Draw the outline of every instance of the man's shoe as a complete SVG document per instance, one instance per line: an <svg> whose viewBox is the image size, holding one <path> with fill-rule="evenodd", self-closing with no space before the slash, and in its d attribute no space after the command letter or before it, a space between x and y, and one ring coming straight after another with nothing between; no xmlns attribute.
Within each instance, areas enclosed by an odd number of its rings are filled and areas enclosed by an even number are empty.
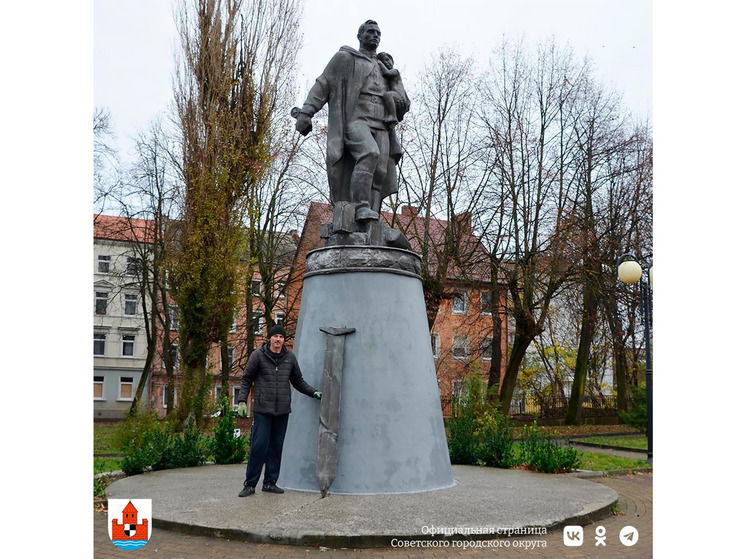
<svg viewBox="0 0 746 559"><path fill-rule="evenodd" d="M245 485L242 490L239 494L238 496L241 497L246 497L254 494L255 492L255 486L247 485Z"/></svg>
<svg viewBox="0 0 746 559"><path fill-rule="evenodd" d="M264 485L263 483L262 491L267 492L278 494L280 494L284 493L284 490L278 487L273 483L265 483Z"/></svg>

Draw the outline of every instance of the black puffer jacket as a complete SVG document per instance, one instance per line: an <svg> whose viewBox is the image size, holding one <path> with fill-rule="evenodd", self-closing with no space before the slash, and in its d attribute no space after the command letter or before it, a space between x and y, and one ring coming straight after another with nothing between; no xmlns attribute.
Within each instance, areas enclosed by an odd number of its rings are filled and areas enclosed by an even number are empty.
<svg viewBox="0 0 746 559"><path fill-rule="evenodd" d="M255 383L255 392L253 402L253 411L273 415L283 415L291 412L291 385L311 398L317 390L305 382L294 354L283 346L280 354L274 354L269 348L269 342L252 352L242 376L238 402L246 402L252 383Z"/></svg>

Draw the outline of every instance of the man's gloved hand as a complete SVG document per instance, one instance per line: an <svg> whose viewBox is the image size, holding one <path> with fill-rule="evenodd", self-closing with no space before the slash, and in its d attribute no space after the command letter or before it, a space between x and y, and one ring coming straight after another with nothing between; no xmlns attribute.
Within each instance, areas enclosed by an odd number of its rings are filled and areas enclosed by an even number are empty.
<svg viewBox="0 0 746 559"><path fill-rule="evenodd" d="M237 413L239 417L247 418L247 406L246 402L241 402L238 404Z"/></svg>
<svg viewBox="0 0 746 559"><path fill-rule="evenodd" d="M322 392L318 391L316 391L315 393L314 391L313 397L319 400L323 399L322 398Z"/></svg>

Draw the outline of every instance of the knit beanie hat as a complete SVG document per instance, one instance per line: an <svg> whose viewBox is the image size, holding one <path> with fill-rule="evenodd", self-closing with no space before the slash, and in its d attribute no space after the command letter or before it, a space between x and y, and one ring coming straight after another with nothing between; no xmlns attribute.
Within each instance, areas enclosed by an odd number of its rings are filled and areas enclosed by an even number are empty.
<svg viewBox="0 0 746 559"><path fill-rule="evenodd" d="M285 338L287 338L286 332L284 328L280 325L275 325L270 329L268 337L270 338L274 335L279 334L283 336Z"/></svg>

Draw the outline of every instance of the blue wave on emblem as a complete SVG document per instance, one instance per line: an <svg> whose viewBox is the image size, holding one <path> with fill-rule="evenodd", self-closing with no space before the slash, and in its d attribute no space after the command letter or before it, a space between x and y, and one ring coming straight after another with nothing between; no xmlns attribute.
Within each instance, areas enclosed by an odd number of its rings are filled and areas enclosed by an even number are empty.
<svg viewBox="0 0 746 559"><path fill-rule="evenodd" d="M140 548L147 544L149 540L112 540L112 543L116 546L122 549L131 550L139 549Z"/></svg>

